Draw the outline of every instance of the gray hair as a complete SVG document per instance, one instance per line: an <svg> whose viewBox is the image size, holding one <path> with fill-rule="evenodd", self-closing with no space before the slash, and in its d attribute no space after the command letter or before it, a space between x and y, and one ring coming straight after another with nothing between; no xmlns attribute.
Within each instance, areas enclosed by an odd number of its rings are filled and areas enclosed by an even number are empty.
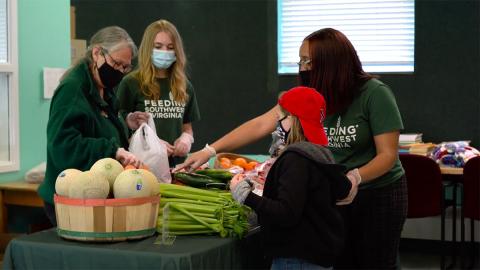
<svg viewBox="0 0 480 270"><path fill-rule="evenodd" d="M137 47L132 39L129 35L123 28L116 26L108 26L97 31L91 38L85 56L85 57L90 63L92 60L92 51L94 47L100 47L110 52L126 47L129 47L132 51L132 58L136 57L137 53Z"/></svg>

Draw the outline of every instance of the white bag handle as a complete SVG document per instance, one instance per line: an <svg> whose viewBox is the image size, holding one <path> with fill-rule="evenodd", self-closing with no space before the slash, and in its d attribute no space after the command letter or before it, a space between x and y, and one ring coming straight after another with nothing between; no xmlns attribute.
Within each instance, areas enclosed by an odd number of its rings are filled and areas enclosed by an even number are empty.
<svg viewBox="0 0 480 270"><path fill-rule="evenodd" d="M155 134L156 134L156 127L154 122L153 117L151 113L149 113L149 117L147 122L148 126L152 129Z"/></svg>

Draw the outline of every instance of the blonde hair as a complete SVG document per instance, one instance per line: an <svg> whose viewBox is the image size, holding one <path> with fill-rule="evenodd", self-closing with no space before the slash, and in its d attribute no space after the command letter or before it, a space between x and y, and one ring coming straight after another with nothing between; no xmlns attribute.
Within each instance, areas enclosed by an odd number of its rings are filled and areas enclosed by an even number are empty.
<svg viewBox="0 0 480 270"><path fill-rule="evenodd" d="M305 136L299 118L295 116L290 114L286 109L279 105L279 107L282 113L291 117L291 125L289 133L287 138L286 139L286 146L294 143L304 141L308 141ZM287 91L283 91L279 94L278 99L286 92Z"/></svg>
<svg viewBox="0 0 480 270"><path fill-rule="evenodd" d="M134 73L140 84L140 91L147 97L153 99L159 99L161 90L160 87L156 81L156 67L153 65L151 56L154 48L154 42L156 35L160 32L164 32L168 34L172 40L176 57L176 61L169 67L170 87L172 95L175 101L185 103L188 97L186 90L187 86L187 80L185 72L186 62L187 62L183 47L183 42L175 26L166 20L159 20L150 24L145 31L140 45L138 57L138 68Z"/></svg>

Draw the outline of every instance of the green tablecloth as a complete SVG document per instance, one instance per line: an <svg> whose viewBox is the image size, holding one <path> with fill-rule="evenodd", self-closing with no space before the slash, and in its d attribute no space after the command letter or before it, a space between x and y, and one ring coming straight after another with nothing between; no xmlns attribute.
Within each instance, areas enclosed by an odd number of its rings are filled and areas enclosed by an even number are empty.
<svg viewBox="0 0 480 270"><path fill-rule="evenodd" d="M88 243L65 240L57 236L55 228L14 239L9 243L3 259L3 269L242 269L269 267L263 258L259 240L259 233L253 233L241 240L229 238L221 238L217 236L185 236L177 237L173 245L167 245L155 244L157 235L145 239L113 243Z"/></svg>

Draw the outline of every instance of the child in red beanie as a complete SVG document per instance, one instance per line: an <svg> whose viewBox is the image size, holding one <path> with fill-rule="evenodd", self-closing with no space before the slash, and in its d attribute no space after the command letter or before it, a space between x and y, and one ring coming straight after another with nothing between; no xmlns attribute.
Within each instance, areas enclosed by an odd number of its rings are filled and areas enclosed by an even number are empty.
<svg viewBox="0 0 480 270"><path fill-rule="evenodd" d="M335 164L331 153L325 146L329 143L322 124L326 111L325 101L322 95L313 88L303 87L296 87L282 94L278 101L283 113L279 118L277 129L283 130L285 147L281 151L279 156L268 173L262 197L253 193L249 179L239 175L233 178L230 185L233 198L255 210L262 230L264 249L267 255L272 258L272 269L283 269L291 267L297 269L305 268L312 269L331 269L336 257L342 249L344 240L344 228L343 221L336 207L336 202L349 196L352 201L360 180L359 175L346 177L343 166Z"/></svg>

